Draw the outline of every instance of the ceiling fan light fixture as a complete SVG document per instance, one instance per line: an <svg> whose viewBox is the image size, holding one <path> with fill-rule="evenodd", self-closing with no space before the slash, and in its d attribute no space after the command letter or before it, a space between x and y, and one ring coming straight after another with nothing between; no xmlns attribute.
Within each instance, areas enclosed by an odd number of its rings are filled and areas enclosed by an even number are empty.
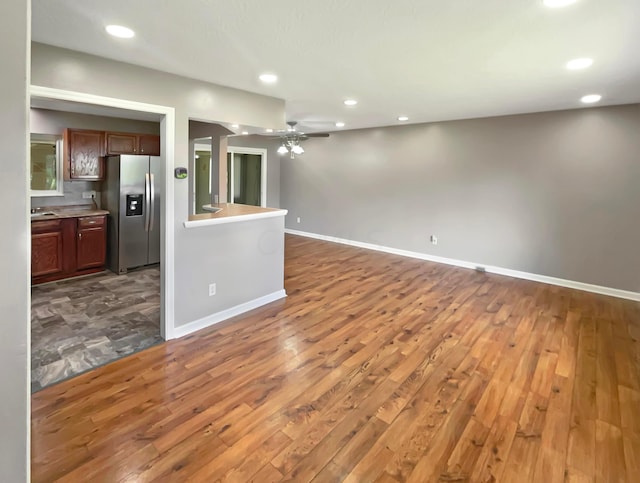
<svg viewBox="0 0 640 483"><path fill-rule="evenodd" d="M283 144L278 148L277 152L280 154L287 154L289 151L285 145Z"/></svg>
<svg viewBox="0 0 640 483"><path fill-rule="evenodd" d="M300 145L296 144L291 149L294 154L302 154L304 153L304 149Z"/></svg>

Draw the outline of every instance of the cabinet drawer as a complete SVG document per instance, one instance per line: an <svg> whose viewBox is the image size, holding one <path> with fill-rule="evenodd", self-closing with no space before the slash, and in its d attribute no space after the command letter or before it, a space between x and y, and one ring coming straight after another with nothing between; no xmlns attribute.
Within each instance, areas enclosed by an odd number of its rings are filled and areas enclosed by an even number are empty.
<svg viewBox="0 0 640 483"><path fill-rule="evenodd" d="M101 226L105 225L105 216L93 216L89 217L84 217L78 218L78 228L87 228Z"/></svg>
<svg viewBox="0 0 640 483"><path fill-rule="evenodd" d="M61 231L61 221L63 220L57 219L52 220L40 221L35 221L31 223L31 229L32 233L52 232Z"/></svg>

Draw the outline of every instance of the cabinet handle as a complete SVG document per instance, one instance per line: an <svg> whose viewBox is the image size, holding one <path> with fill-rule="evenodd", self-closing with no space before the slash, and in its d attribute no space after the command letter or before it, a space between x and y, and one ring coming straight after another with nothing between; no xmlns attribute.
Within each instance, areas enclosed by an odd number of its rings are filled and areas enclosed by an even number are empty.
<svg viewBox="0 0 640 483"><path fill-rule="evenodd" d="M80 238L82 238L82 233L79 233L78 236Z"/></svg>

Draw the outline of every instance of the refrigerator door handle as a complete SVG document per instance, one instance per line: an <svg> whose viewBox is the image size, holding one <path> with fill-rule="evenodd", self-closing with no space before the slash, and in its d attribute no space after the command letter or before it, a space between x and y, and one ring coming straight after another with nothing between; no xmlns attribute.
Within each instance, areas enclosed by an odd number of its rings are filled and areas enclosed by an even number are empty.
<svg viewBox="0 0 640 483"><path fill-rule="evenodd" d="M154 224L155 210L155 186L154 173L149 174L150 180L149 178L150 194L150 204L151 208L149 216L149 232L153 231Z"/></svg>
<svg viewBox="0 0 640 483"><path fill-rule="evenodd" d="M146 232L149 232L150 218L151 200L150 177L150 173L145 173L145 218L144 227Z"/></svg>

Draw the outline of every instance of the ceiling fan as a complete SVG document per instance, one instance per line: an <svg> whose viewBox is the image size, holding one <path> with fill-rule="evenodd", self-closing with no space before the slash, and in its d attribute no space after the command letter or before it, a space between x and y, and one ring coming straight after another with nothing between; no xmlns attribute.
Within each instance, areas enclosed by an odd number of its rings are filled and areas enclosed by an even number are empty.
<svg viewBox="0 0 640 483"><path fill-rule="evenodd" d="M296 131L297 122L293 121L286 122L289 127L287 130L282 132L277 135L281 142L281 146L277 150L279 154L285 154L290 153L291 159L294 159L296 154L300 155L304 153L304 150L300 144L303 141L311 137L329 137L329 133L307 133Z"/></svg>

